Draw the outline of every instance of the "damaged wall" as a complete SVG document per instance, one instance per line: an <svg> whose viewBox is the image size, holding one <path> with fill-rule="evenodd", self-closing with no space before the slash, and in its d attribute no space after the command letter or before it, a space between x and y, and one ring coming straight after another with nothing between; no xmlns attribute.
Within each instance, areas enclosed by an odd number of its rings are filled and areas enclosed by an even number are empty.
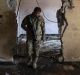
<svg viewBox="0 0 80 75"><path fill-rule="evenodd" d="M17 31L16 33L17 29L16 20L16 16L14 12L9 9L7 5L7 1L5 0L0 0L0 15L2 15L2 17L0 19L0 59L7 60L11 60L13 55L12 54L12 50L16 43L16 35Z"/></svg>
<svg viewBox="0 0 80 75"><path fill-rule="evenodd" d="M73 0L74 8L71 10L67 9L66 16L69 24L63 38L64 44L64 53L65 59L69 61L70 60L71 61L72 60L73 61L78 60L76 61L80 61L80 0Z"/></svg>

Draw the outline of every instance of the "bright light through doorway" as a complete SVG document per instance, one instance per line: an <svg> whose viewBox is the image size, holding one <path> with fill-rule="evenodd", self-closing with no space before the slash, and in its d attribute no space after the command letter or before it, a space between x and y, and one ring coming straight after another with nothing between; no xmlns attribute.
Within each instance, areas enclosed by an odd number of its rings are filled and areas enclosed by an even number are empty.
<svg viewBox="0 0 80 75"><path fill-rule="evenodd" d="M44 16L43 16L45 20L45 33L48 34L58 34L58 30L57 23L54 23L47 20L46 18L48 18L49 20L57 22L56 16L56 12L61 6L61 0L56 1L58 0L50 0L52 1L46 0L38 0L39 3L41 8L42 8L43 11L45 16L47 17L45 18ZM26 33L21 27L21 23L23 19L26 15L31 14L31 13L36 6L37 6L37 4L35 0L33 0L33 3L32 0L26 1L28 0L22 0L19 11L19 14L17 19L18 21L18 36L21 34L26 34ZM42 13L42 15L43 15L43 14Z"/></svg>

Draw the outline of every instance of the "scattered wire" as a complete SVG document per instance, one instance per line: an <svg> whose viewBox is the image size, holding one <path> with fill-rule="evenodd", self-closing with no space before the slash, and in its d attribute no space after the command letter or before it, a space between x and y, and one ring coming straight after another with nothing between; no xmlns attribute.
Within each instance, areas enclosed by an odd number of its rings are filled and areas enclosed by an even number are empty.
<svg viewBox="0 0 80 75"><path fill-rule="evenodd" d="M57 22L51 20L46 17L42 9L42 13L43 15L46 19L47 20L50 22L57 23ZM40 5L38 1L39 0L36 0L37 5L40 7Z"/></svg>

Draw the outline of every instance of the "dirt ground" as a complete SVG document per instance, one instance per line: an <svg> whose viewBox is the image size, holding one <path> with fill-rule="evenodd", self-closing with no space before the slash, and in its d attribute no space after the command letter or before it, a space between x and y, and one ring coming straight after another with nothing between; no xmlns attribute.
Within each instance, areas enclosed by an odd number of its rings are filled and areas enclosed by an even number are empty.
<svg viewBox="0 0 80 75"><path fill-rule="evenodd" d="M0 75L80 75L80 63L78 62L66 62L62 63L54 62L53 60L46 58L39 58L38 65L37 69L35 70L32 68L27 66L26 63L21 63L17 65L14 64L10 62L4 63L0 63Z"/></svg>

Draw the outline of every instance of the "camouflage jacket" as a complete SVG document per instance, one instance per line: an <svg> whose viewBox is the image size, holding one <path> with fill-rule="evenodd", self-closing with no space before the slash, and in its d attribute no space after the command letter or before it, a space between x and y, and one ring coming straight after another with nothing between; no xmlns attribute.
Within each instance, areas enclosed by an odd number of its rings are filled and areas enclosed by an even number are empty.
<svg viewBox="0 0 80 75"><path fill-rule="evenodd" d="M45 31L44 33L45 29L44 26L45 28L45 23L43 17L41 16L37 17L32 15L31 13L30 15L26 16L23 20L21 26L26 32L27 30L27 39L36 40L41 40L42 39L43 41L44 35Z"/></svg>

